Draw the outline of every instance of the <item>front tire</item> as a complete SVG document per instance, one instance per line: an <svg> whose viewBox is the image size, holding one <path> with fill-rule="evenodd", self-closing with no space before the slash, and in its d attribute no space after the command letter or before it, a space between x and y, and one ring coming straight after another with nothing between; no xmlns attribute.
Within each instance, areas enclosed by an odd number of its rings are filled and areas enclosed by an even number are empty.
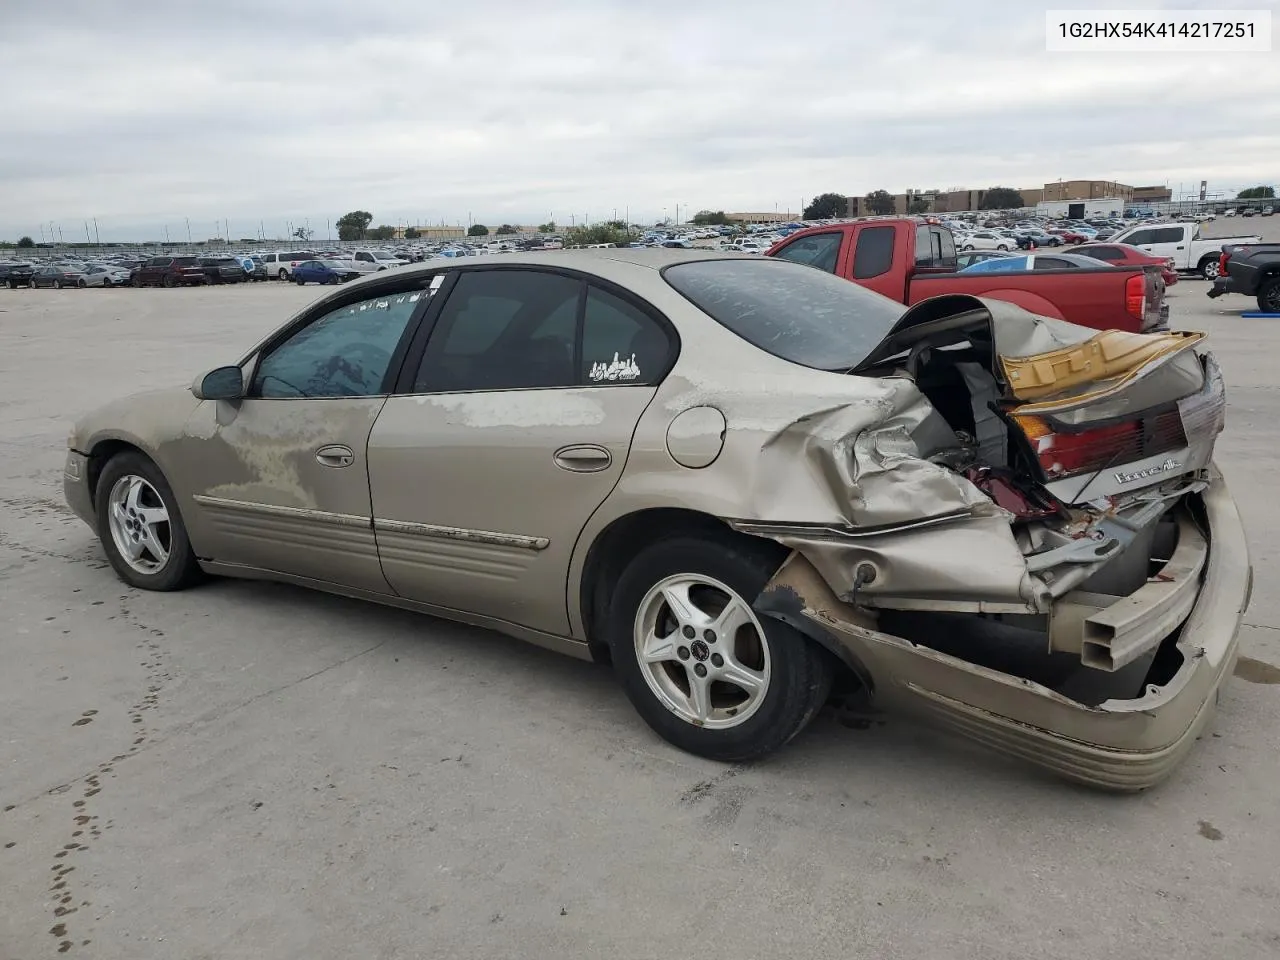
<svg viewBox="0 0 1280 960"><path fill-rule="evenodd" d="M745 541L721 537L696 538L678 537L657 542L636 556L620 577L609 608L606 634L616 672L629 699L646 722L668 742L691 753L723 762L747 761L767 754L786 744L810 722L825 701L832 680L832 663L826 652L783 623L754 613L749 604L777 569L777 558Z"/></svg>
<svg viewBox="0 0 1280 960"><path fill-rule="evenodd" d="M965 245L961 248L963 252L972 252L975 248L971 245Z"/></svg>
<svg viewBox="0 0 1280 960"><path fill-rule="evenodd" d="M305 279L301 276L295 276L295 281L297 285L301 286L305 285Z"/></svg>
<svg viewBox="0 0 1280 960"><path fill-rule="evenodd" d="M995 248L1000 252L1008 252L1008 245L999 245Z"/></svg>
<svg viewBox="0 0 1280 960"><path fill-rule="evenodd" d="M1211 282L1217 279L1220 274L1219 263L1219 258L1209 257L1205 257L1199 264L1198 271L1203 279Z"/></svg>
<svg viewBox="0 0 1280 960"><path fill-rule="evenodd" d="M1264 280L1258 291L1257 298L1258 307L1262 313L1280 314L1280 276L1274 276Z"/></svg>
<svg viewBox="0 0 1280 960"><path fill-rule="evenodd" d="M122 580L138 588L157 591L169 591L184 588L199 579L201 571L191 546L173 492L159 468L141 453L130 451L113 456L104 467L97 483L95 505L98 533L109 562Z"/></svg>

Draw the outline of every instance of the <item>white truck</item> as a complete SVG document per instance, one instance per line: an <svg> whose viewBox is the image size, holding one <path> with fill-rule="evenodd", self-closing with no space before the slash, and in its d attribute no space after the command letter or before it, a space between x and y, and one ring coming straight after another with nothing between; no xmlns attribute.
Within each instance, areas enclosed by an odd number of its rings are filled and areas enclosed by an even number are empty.
<svg viewBox="0 0 1280 960"><path fill-rule="evenodd" d="M1202 238L1199 224L1193 221L1167 224L1147 224L1128 228L1109 238L1106 243L1123 243L1138 247L1147 253L1171 260L1173 269L1183 272L1193 272L1211 281L1217 278L1222 247L1226 244L1244 244L1261 242L1258 236L1240 237Z"/></svg>
<svg viewBox="0 0 1280 960"><path fill-rule="evenodd" d="M401 259L386 251L385 250L355 250L350 259L356 262L370 265L376 270L382 270L405 265L408 261Z"/></svg>

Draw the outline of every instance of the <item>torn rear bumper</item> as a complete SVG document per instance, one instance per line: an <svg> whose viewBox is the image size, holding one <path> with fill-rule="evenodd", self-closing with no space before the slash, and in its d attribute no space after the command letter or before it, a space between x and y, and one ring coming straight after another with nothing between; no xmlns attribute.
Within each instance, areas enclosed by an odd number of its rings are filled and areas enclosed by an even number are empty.
<svg viewBox="0 0 1280 960"><path fill-rule="evenodd" d="M1238 652L1238 628L1251 592L1252 574L1242 522L1222 476L1214 468L1209 486L1201 494L1210 545L1199 587L1182 620L1168 627L1182 662L1163 685L1148 684L1137 699L1108 700L1091 707L1027 679L984 667L877 630L875 617L841 601L809 562L796 553L774 577L756 602L761 612L783 619L835 651L868 682L878 703L912 712L1006 754L1022 758L1075 781L1107 789L1130 791L1150 787L1168 776L1191 747L1214 709L1220 688L1233 669Z"/></svg>

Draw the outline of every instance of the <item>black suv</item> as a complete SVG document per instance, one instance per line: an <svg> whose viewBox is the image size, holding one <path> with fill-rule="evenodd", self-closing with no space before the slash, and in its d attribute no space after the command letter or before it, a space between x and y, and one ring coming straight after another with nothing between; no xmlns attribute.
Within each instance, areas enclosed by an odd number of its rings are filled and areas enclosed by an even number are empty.
<svg viewBox="0 0 1280 960"><path fill-rule="evenodd" d="M0 262L0 284L7 283L11 289L31 286L34 274L34 267L31 263L19 262Z"/></svg>
<svg viewBox="0 0 1280 960"><path fill-rule="evenodd" d="M200 258L200 266L208 283L212 284L221 283L237 283L245 281L248 275L240 261L229 256Z"/></svg>

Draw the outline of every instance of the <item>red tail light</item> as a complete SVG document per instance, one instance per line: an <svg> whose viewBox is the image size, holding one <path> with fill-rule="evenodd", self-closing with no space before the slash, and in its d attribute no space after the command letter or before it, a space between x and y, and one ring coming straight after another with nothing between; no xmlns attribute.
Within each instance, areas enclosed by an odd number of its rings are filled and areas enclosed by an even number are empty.
<svg viewBox="0 0 1280 960"><path fill-rule="evenodd" d="M1146 308L1146 277L1145 272L1129 278L1126 283L1126 308L1128 313L1140 321L1145 320Z"/></svg>
<svg viewBox="0 0 1280 960"><path fill-rule="evenodd" d="M1219 262L1219 274L1223 276L1227 276L1228 270L1227 265L1231 255L1230 253L1224 250L1220 255Z"/></svg>
<svg viewBox="0 0 1280 960"><path fill-rule="evenodd" d="M1029 441L1048 480L1054 480L1124 464L1180 448L1186 444L1186 436L1179 412L1175 409L1140 419L1089 429L1067 431L1043 418L1032 416L1014 416L1015 421Z"/></svg>

